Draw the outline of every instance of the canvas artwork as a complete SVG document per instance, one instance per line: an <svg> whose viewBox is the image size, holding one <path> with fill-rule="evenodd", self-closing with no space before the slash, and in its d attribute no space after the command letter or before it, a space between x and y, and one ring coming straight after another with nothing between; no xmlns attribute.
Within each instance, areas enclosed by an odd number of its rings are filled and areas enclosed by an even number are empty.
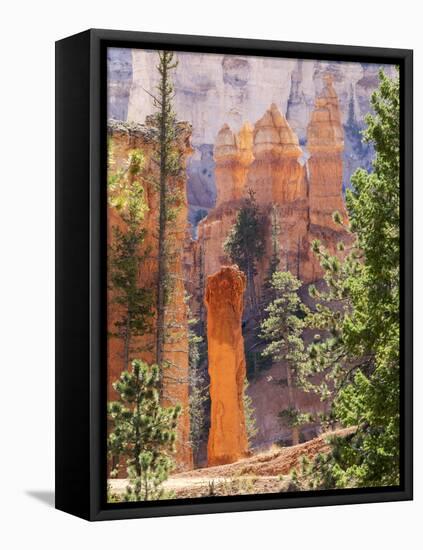
<svg viewBox="0 0 423 550"><path fill-rule="evenodd" d="M400 486L399 232L399 74L395 65L109 47L107 53L107 122L108 144L107 191L107 426L107 498L109 503L219 497Z"/></svg>

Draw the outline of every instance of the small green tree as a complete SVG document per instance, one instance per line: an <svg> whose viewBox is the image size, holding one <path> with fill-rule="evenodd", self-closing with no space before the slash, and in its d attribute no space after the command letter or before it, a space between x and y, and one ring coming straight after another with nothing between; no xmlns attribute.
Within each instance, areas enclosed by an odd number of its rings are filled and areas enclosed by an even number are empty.
<svg viewBox="0 0 423 550"><path fill-rule="evenodd" d="M286 381L288 392L288 409L281 412L279 416L287 422L292 431L292 441L294 445L299 443L300 427L305 415L295 409L294 390L297 384L297 372L298 366L305 358L305 349L302 336L304 326L302 316L309 311L298 296L298 291L301 286L301 282L289 272L274 272L272 279L272 286L276 297L266 309L267 316L261 324L261 337L266 343L263 353L264 356L270 356L274 362L283 362L286 366Z"/></svg>
<svg viewBox="0 0 423 550"><path fill-rule="evenodd" d="M246 274L247 282L247 292L249 308L253 317L259 315L257 298L254 278L257 273L257 263L263 256L265 248L264 243L263 223L255 197L254 191L250 189L244 203L238 212L236 220L224 244L224 250L233 262L237 264L242 271Z"/></svg>
<svg viewBox="0 0 423 550"><path fill-rule="evenodd" d="M255 411L253 404L252 398L248 395L247 391L249 386L248 378L245 378L244 385L243 401L244 407L245 422L248 442L250 446L256 436L258 431L256 420Z"/></svg>
<svg viewBox="0 0 423 550"><path fill-rule="evenodd" d="M108 451L110 455L126 462L129 481L124 499L137 501L162 499L167 496L161 484L167 479L173 464L172 455L176 438L177 421L181 410L180 406L163 408L159 402L160 370L157 365L149 365L139 360L133 360L131 370L123 371L119 379L113 385L121 400L108 403L108 413L111 424L111 428L108 439Z"/></svg>
<svg viewBox="0 0 423 550"><path fill-rule="evenodd" d="M121 224L112 226L112 238L108 253L109 287L112 292L111 303L117 304L120 315L114 324L115 330L111 332L110 336L122 339L124 345L123 358L123 368L127 369L133 353L138 350L132 347L133 338L151 332L152 308L153 298L152 291L141 284L140 277L140 271L146 256L149 252L148 248L142 249L146 235L146 229L141 226L148 208L146 203L142 176L143 156L140 150L132 150L128 156L127 167L114 172L111 168L113 164L113 150L110 144L109 153L108 199L110 206L114 208L120 219Z"/></svg>
<svg viewBox="0 0 423 550"><path fill-rule="evenodd" d="M271 214L270 218L271 222L271 234L272 254L270 260L266 278L265 277L263 292L263 306L266 307L277 297L272 282L273 276L276 271L279 271L280 261L280 252L279 237L281 229L280 225L279 214L277 206L273 205L271 210Z"/></svg>
<svg viewBox="0 0 423 550"><path fill-rule="evenodd" d="M203 342L203 338L195 333L194 328L197 321L192 318L189 322L188 340L189 350L189 387L190 391L189 400L190 424L190 441L194 457L196 457L204 437L205 415L205 404L208 398L207 393L208 387L206 384L205 376L201 370L201 354L200 347Z"/></svg>

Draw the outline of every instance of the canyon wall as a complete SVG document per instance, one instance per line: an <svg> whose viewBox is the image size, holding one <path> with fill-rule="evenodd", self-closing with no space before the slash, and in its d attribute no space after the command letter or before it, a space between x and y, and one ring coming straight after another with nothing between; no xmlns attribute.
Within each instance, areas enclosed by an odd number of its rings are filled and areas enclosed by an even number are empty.
<svg viewBox="0 0 423 550"><path fill-rule="evenodd" d="M181 404L183 409L178 424L178 433L175 458L178 470L192 469L192 453L189 441L190 426L189 421L189 410L187 312L185 297L183 252L186 240L187 220L186 179L183 174L175 184L181 197L176 219L172 223L171 239L172 253L170 257L169 269L172 279L172 302L164 322L170 327L164 357L169 366L164 369L163 380L163 394L162 405L167 406ZM128 156L132 150L140 150L144 158L143 175L143 183L147 209L141 225L147 231L140 253L147 253L138 276L140 286L149 289L154 293L157 277L158 192L150 177L155 173L156 167L152 160L154 145L151 131L147 125L121 123L110 121L108 128L111 151L110 169L112 173L127 167ZM123 340L115 337L108 337L108 400L116 399L117 395L112 386L124 368ZM155 331L153 318L151 333L133 338L132 345L138 350L132 354L134 358L142 359L151 364L156 360L154 351ZM191 152L190 139L191 129L188 123L179 123L178 128L178 146L183 163ZM108 289L108 333L115 332L115 323L121 316L120 306L114 301L113 290ZM124 231L124 226L115 208L108 206L108 241L110 245L113 241L113 227L119 226Z"/></svg>
<svg viewBox="0 0 423 550"><path fill-rule="evenodd" d="M276 103L303 146L306 142L308 125L316 97L324 88L324 74L333 74L333 85L339 99L342 125L344 130L343 174L342 181L344 187L349 186L350 176L357 167L370 168L372 153L371 146L361 143L360 131L364 126L364 116L370 109L370 96L378 85L377 73L381 67L392 77L395 72L394 65L257 57L177 52L179 64L175 71L175 106L179 120L186 120L193 125L193 139L194 153L188 161L188 197L190 221L194 222L196 213L200 210L213 208L216 197L216 187L214 175L213 146L218 132L225 122L237 133L247 119L254 122L260 118L272 102ZM152 92L157 84L157 52L150 50L133 50L125 48L109 48L109 91L108 96L109 118L142 122L154 110L152 100L145 90Z"/></svg>
<svg viewBox="0 0 423 550"><path fill-rule="evenodd" d="M207 278L205 297L207 313L208 368L210 379L210 390L211 408L210 429L208 441L208 466L234 462L247 455L248 448L243 399L246 370L242 329L242 317L246 279L244 274L235 266L224 266L216 273Z"/></svg>

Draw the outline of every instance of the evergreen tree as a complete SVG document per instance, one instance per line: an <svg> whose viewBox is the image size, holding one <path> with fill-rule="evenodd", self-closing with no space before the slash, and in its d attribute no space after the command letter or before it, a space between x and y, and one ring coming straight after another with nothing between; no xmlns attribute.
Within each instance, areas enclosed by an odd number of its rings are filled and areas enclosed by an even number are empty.
<svg viewBox="0 0 423 550"><path fill-rule="evenodd" d="M169 229L176 218L181 201L181 195L177 180L181 173L182 169L177 143L177 136L178 132L176 116L172 106L174 94L171 73L177 66L177 62L174 57L174 53L169 51L159 51L159 63L157 68L160 78L157 88L157 95L153 96L156 112L151 121L151 125L157 146L156 153L154 159L158 168L157 186L159 195L158 248L158 269L156 289L156 360L158 365L163 366L164 360L165 345L167 336L166 315L166 308L172 292L172 279L169 270L169 258L173 255L171 233Z"/></svg>
<svg viewBox="0 0 423 550"><path fill-rule="evenodd" d="M149 251L146 247L142 252L142 247L145 240L146 230L142 225L147 207L145 199L142 177L143 156L140 150L134 150L129 153L127 167L114 172L111 168L114 164L112 147L110 144L109 153L108 199L110 205L115 209L121 221L121 225L112 226L112 241L109 247L108 261L109 277L109 287L112 292L111 302L117 304L120 316L115 323L115 331L109 335L122 339L124 344L123 361L123 369L127 368L134 352L138 351L132 347L133 338L142 335L151 331L151 325L152 291L140 284L140 269Z"/></svg>
<svg viewBox="0 0 423 550"><path fill-rule="evenodd" d="M238 212L236 220L224 244L224 250L235 264L246 274L247 282L247 293L249 306L253 317L259 314L254 278L257 273L257 263L263 256L265 247L264 246L263 224L255 198L254 192L250 189L244 203Z"/></svg>
<svg viewBox="0 0 423 550"><path fill-rule="evenodd" d="M277 297L272 282L274 273L279 270L280 260L280 250L279 239L280 229L279 214L277 206L273 205L271 211L271 235L272 253L266 278L264 284L263 294L264 302L264 307L266 307Z"/></svg>
<svg viewBox="0 0 423 550"><path fill-rule="evenodd" d="M379 89L373 94L371 102L374 112L366 117L365 140L373 144L375 151L372 173L358 169L352 177L352 188L347 194L347 204L352 231L357 235L356 244L343 262L332 256L317 242L312 245L325 271L326 290L319 292L314 288L311 293L317 301L316 312L309 316L308 324L318 330L316 336L321 339L310 345L308 361L304 365L304 380L311 388L310 378L319 373L324 378L318 389L324 396L334 399L333 412L344 426L357 426L357 431L347 439L336 438L332 454L319 463L318 473L323 484L331 482L336 487L397 485L399 481L400 450L399 445L400 400L399 321L399 199L399 78L389 79L381 70ZM340 215L335 215L335 220L340 221Z"/></svg>
<svg viewBox="0 0 423 550"><path fill-rule="evenodd" d="M301 286L301 282L289 272L274 272L272 279L272 287L275 293L276 297L266 309L267 316L261 324L261 337L267 343L262 355L271 357L274 362L285 362L287 376L286 381L288 392L288 409L281 411L279 416L292 428L292 441L294 445L299 443L300 426L310 420L308 416L295 409L294 389L297 385L297 372L298 366L305 358L305 350L302 337L303 322L299 313L308 311L305 305L301 303L298 291Z"/></svg>
<svg viewBox="0 0 423 550"><path fill-rule="evenodd" d="M176 438L176 431L177 421L180 411L180 406L164 408L160 406L159 396L160 376L160 368L156 365L150 366L143 361L133 360L132 369L123 371L117 382L113 385L121 400L108 403L108 412L112 427L108 439L108 450L110 455L126 461L129 480L124 500L155 500L169 497L163 489L162 484L167 478L173 465L171 456Z"/></svg>
<svg viewBox="0 0 423 550"><path fill-rule="evenodd" d="M255 410L253 406L252 398L248 395L247 391L249 386L248 378L245 378L244 385L243 401L245 418L245 422L248 442L250 446L259 431L256 424Z"/></svg>
<svg viewBox="0 0 423 550"><path fill-rule="evenodd" d="M189 400L190 422L190 441L194 456L197 455L204 436L205 418L205 404L208 398L207 393L208 387L206 383L205 377L201 369L201 353L200 348L203 342L203 338L195 333L194 325L198 322L192 318L189 322L188 342L189 346L189 381L190 393Z"/></svg>

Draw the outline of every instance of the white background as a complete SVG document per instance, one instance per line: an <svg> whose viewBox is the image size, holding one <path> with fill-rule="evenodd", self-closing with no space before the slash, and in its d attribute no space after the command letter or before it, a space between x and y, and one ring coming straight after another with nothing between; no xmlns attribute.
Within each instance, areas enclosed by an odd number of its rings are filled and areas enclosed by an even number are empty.
<svg viewBox="0 0 423 550"><path fill-rule="evenodd" d="M323 549L417 549L423 546L422 466L422 384L419 316L422 309L422 202L422 109L423 97L421 63L423 29L418 0L304 0L300 1L174 0L70 0L60 2L3 0L0 10L0 141L0 243L0 367L0 544L4 549L27 548L35 549L126 548L221 550L270 548ZM54 41L91 27L133 30L408 48L415 49L415 196L416 212L415 235L415 303L416 317L415 384L416 390L415 501L411 502L140 520L91 524L57 511L51 506L54 483L54 84Z"/></svg>

